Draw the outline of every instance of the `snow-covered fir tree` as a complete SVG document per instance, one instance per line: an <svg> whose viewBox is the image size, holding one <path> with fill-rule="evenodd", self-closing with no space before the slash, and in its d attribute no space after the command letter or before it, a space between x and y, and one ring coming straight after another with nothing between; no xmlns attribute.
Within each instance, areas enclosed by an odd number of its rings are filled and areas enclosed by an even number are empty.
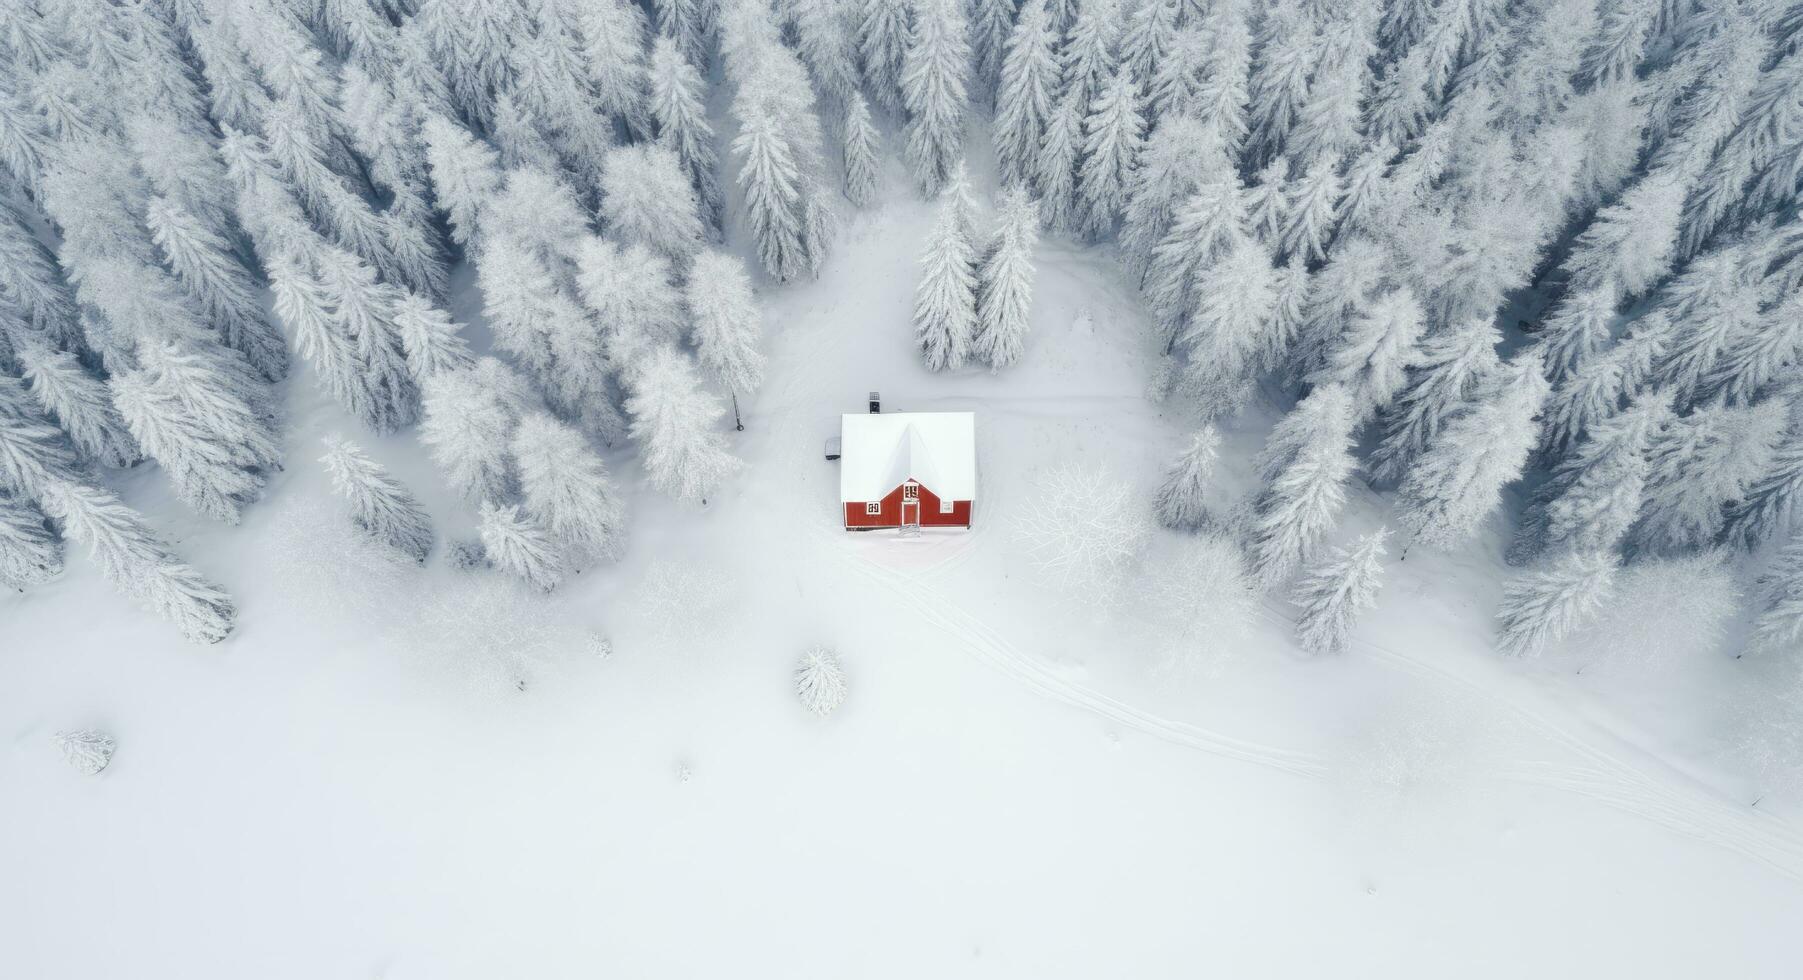
<svg viewBox="0 0 1803 980"><path fill-rule="evenodd" d="M873 98L883 107L897 111L903 107L902 75L910 41L910 6L886 0L853 0L860 16L857 34L866 83Z"/></svg>
<svg viewBox="0 0 1803 980"><path fill-rule="evenodd" d="M1161 523L1170 528L1181 530L1198 530L1210 521L1207 494L1219 454L1220 438L1215 426L1208 424L1194 432L1168 469L1154 496L1154 508Z"/></svg>
<svg viewBox="0 0 1803 980"><path fill-rule="evenodd" d="M422 296L408 293L395 300L393 322L402 342L408 366L415 380L422 383L439 374L468 367L474 359L467 343L461 334L461 326L451 319L447 313Z"/></svg>
<svg viewBox="0 0 1803 980"><path fill-rule="evenodd" d="M22 591L51 580L63 570L63 552L61 544L48 528L45 515L32 504L0 492L0 588Z"/></svg>
<svg viewBox="0 0 1803 980"><path fill-rule="evenodd" d="M1282 583L1312 552L1333 525L1344 502L1347 482L1356 466L1351 451L1357 409L1350 393L1337 384L1318 387L1276 425L1258 461L1262 485L1253 500L1249 528L1250 547L1255 575L1268 588Z"/></svg>
<svg viewBox="0 0 1803 980"><path fill-rule="evenodd" d="M549 592L561 583L566 573L562 557L551 536L539 523L516 506L503 506L484 500L479 507L479 533L486 555L495 567L540 591Z"/></svg>
<svg viewBox="0 0 1803 980"><path fill-rule="evenodd" d="M654 487L681 501L702 501L743 464L726 450L723 438L716 429L723 411L713 397L703 390L688 356L670 346L662 346L650 352L631 383L632 392L626 403L632 439L639 444L648 478Z"/></svg>
<svg viewBox="0 0 1803 980"><path fill-rule="evenodd" d="M1759 613L1754 622L1750 644L1755 649L1773 652L1793 651L1803 646L1803 529L1799 529L1785 548L1780 551L1758 584Z"/></svg>
<svg viewBox="0 0 1803 980"><path fill-rule="evenodd" d="M1139 107L1139 84L1124 64L1116 72L1093 102L1084 123L1085 136L1079 174L1079 191L1084 209L1083 228L1090 237L1100 239L1111 231L1127 200L1144 140L1145 123Z"/></svg>
<svg viewBox="0 0 1803 980"><path fill-rule="evenodd" d="M1029 323L1035 269L1033 256L1038 240L1039 208L1023 185L1015 185L1002 192L997 209L999 226L993 243L977 270L976 332L972 342L972 355L989 363L994 371L1015 363L1022 354Z"/></svg>
<svg viewBox="0 0 1803 980"><path fill-rule="evenodd" d="M1297 637L1304 649L1315 654L1342 654L1349 644L1351 631L1359 615L1374 605L1381 580L1387 530L1380 528L1371 534L1362 536L1352 548L1336 547L1328 558L1299 578L1291 594L1292 601L1298 606Z"/></svg>
<svg viewBox="0 0 1803 980"><path fill-rule="evenodd" d="M59 425L84 457L103 466L120 467L131 465L142 456L139 448L118 412L106 383L82 365L75 354L53 348L35 335L15 343L15 355L22 369L22 377L39 408Z"/></svg>
<svg viewBox="0 0 1803 980"><path fill-rule="evenodd" d="M1045 0L1024 0L1006 44L996 93L993 138L998 166L1005 181L1025 182L1037 174L1039 152L1060 74L1055 52L1057 38Z"/></svg>
<svg viewBox="0 0 1803 980"><path fill-rule="evenodd" d="M846 198L856 206L865 207L875 202L880 182L880 165L878 157L880 146L880 135L873 123L867 103L861 94L853 93L847 104L843 126L843 164Z"/></svg>
<svg viewBox="0 0 1803 980"><path fill-rule="evenodd" d="M424 562L434 540L430 520L417 498L360 448L340 435L324 439L328 451L320 459L331 478L334 491L348 503L352 523L369 536L418 562Z"/></svg>
<svg viewBox="0 0 1803 980"><path fill-rule="evenodd" d="M507 499L512 494L515 480L507 450L513 429L525 407L525 384L505 365L487 357L470 366L441 372L424 380L424 416L419 435L451 487L472 501Z"/></svg>
<svg viewBox="0 0 1803 980"><path fill-rule="evenodd" d="M1424 337L1404 388L1383 416L1384 438L1372 453L1371 472L1379 479L1400 479L1454 414L1469 406L1480 387L1502 367L1496 351L1502 334L1489 319L1473 319Z"/></svg>
<svg viewBox="0 0 1803 980"><path fill-rule="evenodd" d="M739 395L752 395L762 384L765 360L758 348L763 323L749 279L738 259L721 252L707 251L698 256L689 271L683 295L690 315L698 359L705 372L728 393L734 405L735 425L742 429L739 406Z"/></svg>
<svg viewBox="0 0 1803 980"><path fill-rule="evenodd" d="M579 567L592 560L616 560L624 550L625 518L623 506L607 476L604 463L577 431L545 413L535 413L520 420L511 444L526 509L564 550L571 565Z"/></svg>
<svg viewBox="0 0 1803 980"><path fill-rule="evenodd" d="M923 274L915 290L914 326L927 368L936 371L961 368L970 354L977 327L977 298L976 253L970 238L969 219L964 206L965 193L960 170L954 182L944 192L921 259Z"/></svg>
<svg viewBox="0 0 1803 980"><path fill-rule="evenodd" d="M724 203L717 172L718 160L713 131L705 107L705 84L693 61L693 55L686 57L679 49L679 42L669 37L660 37L654 45L650 65L648 100L649 110L656 127L658 142L676 153L698 196L706 219L711 227L717 230L724 216Z"/></svg>
<svg viewBox="0 0 1803 980"><path fill-rule="evenodd" d="M1424 313L1412 292L1405 287L1380 295L1356 315L1328 350L1325 364L1310 380L1316 384L1334 383L1342 385L1351 393L1360 412L1367 415L1389 404L1404 385L1407 370L1416 364L1418 356L1416 348L1423 327Z"/></svg>
<svg viewBox="0 0 1803 980"><path fill-rule="evenodd" d="M1277 302L1276 277L1265 248L1252 240L1240 239L1217 261L1199 274L1192 289L1194 304L1175 340L1187 357L1180 390L1204 417L1212 418L1236 414L1250 391L1257 366L1274 345L1273 325Z"/></svg>
<svg viewBox="0 0 1803 980"><path fill-rule="evenodd" d="M961 156L971 57L965 0L919 0L913 6L913 23L902 65L900 83L908 118L904 133L906 156L919 188L930 197L947 181Z"/></svg>
<svg viewBox="0 0 1803 980"><path fill-rule="evenodd" d="M1594 614L1608 600L1615 582L1620 560L1610 553L1571 552L1541 567L1518 576L1507 583L1498 613L1501 630L1500 644L1505 653L1518 656L1535 654L1562 638Z"/></svg>
<svg viewBox="0 0 1803 980"><path fill-rule="evenodd" d="M1475 403L1452 414L1435 434L1426 439L1422 453L1407 469L1398 492L1399 521L1410 536L1405 548L1417 541L1439 548L1452 548L1472 538L1483 521L1501 505L1503 488L1521 477L1538 437L1537 419L1549 392L1537 353L1527 351L1498 373L1494 384Z"/></svg>
<svg viewBox="0 0 1803 980"><path fill-rule="evenodd" d="M703 228L698 201L676 153L653 143L614 148L606 154L603 173L601 213L611 233L628 242L637 242L658 251L676 263L686 261L702 246Z"/></svg>

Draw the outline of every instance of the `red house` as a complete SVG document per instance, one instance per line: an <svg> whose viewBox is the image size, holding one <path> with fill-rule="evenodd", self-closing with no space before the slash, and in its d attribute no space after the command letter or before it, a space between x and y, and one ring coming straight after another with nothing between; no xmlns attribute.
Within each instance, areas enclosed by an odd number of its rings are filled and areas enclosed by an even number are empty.
<svg viewBox="0 0 1803 980"><path fill-rule="evenodd" d="M840 441L841 503L846 530L868 530L884 528L970 527L975 496L974 414L968 413L844 414Z"/></svg>

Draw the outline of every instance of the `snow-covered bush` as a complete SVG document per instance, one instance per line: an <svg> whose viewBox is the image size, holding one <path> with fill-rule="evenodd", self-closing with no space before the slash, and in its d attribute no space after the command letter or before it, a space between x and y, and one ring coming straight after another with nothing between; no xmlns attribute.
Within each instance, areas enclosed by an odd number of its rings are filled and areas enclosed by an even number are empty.
<svg viewBox="0 0 1803 980"><path fill-rule="evenodd" d="M1024 554L1050 585L1065 593L1101 605L1113 604L1131 566L1141 556L1151 532L1151 517L1131 486L1099 468L1064 463L1041 473L1012 523Z"/></svg>
<svg viewBox="0 0 1803 980"><path fill-rule="evenodd" d="M327 502L316 498L297 498L280 508L264 551L271 557L271 571L282 584L284 599L310 615L348 614L359 619L398 607L417 571L415 563L400 551L387 547L351 524Z"/></svg>
<svg viewBox="0 0 1803 980"><path fill-rule="evenodd" d="M95 775L107 768L116 748L115 740L108 734L96 730L60 731L55 736L55 740L65 760L84 775Z"/></svg>
<svg viewBox="0 0 1803 980"><path fill-rule="evenodd" d="M335 493L349 502L352 523L367 534L419 562L424 562L434 539L429 518L417 498L357 446L339 435L323 440L329 451L321 460L331 477Z"/></svg>
<svg viewBox="0 0 1803 980"><path fill-rule="evenodd" d="M812 646L803 654L795 671L795 682L798 696L804 707L815 714L823 717L829 714L843 702L847 687L844 670L836 653L825 646Z"/></svg>
<svg viewBox="0 0 1803 980"><path fill-rule="evenodd" d="M507 693L528 684L563 660L588 648L590 634L561 615L552 615L546 600L525 585L497 571L484 571L449 579L424 590L408 606L408 614L386 631L384 644L435 675L464 682L479 690Z"/></svg>
<svg viewBox="0 0 1803 980"><path fill-rule="evenodd" d="M1249 637L1259 607L1256 592L1239 546L1224 536L1205 534L1183 539L1175 552L1148 570L1142 592L1146 606L1143 617L1153 631L1153 643L1162 650L1162 668L1180 674L1217 677Z"/></svg>
<svg viewBox="0 0 1803 980"><path fill-rule="evenodd" d="M721 619L731 595L729 584L719 571L711 567L659 558L649 566L634 594L631 607L642 616L653 636L661 640L678 643L691 641L714 628Z"/></svg>
<svg viewBox="0 0 1803 980"><path fill-rule="evenodd" d="M1726 630L1741 607L1741 596L1732 572L1719 555L1708 554L1661 560L1649 560L1628 566L1618 574L1613 595L1594 622L1578 631L1564 646L1582 663L1603 662L1614 668L1638 672L1665 672L1695 664L1720 651Z"/></svg>
<svg viewBox="0 0 1803 980"><path fill-rule="evenodd" d="M1387 529L1379 528L1376 532L1363 537L1352 548L1336 548L1327 560L1301 576L1292 593L1293 600L1301 608L1297 623L1297 636L1303 647L1311 653L1342 653L1348 645L1352 628L1358 616L1375 603L1381 579Z"/></svg>

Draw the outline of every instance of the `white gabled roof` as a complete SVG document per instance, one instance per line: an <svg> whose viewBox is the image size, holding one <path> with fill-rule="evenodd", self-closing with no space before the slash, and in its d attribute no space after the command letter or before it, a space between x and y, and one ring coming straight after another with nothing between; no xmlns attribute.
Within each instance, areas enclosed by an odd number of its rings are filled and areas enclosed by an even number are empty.
<svg viewBox="0 0 1803 980"><path fill-rule="evenodd" d="M955 500L975 500L976 467L973 412L844 414L842 418L841 453L841 503L877 501L911 478L940 497Z"/></svg>

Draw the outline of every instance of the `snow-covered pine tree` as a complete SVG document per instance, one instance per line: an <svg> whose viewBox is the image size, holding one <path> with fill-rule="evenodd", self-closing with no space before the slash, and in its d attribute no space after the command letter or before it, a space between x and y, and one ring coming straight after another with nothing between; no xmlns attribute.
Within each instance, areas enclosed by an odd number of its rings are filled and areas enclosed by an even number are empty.
<svg viewBox="0 0 1803 980"><path fill-rule="evenodd" d="M1339 205L1343 195L1339 171L1340 160L1337 154L1323 154L1316 157L1302 178L1288 214L1288 220L1281 237L1281 252L1301 257L1310 262L1317 262L1324 258L1327 245L1335 226Z"/></svg>
<svg viewBox="0 0 1803 980"><path fill-rule="evenodd" d="M1256 47L1259 53L1250 76L1251 141L1248 160L1251 165L1260 166L1281 153L1307 96L1309 76L1318 63L1320 40L1309 12L1294 0L1277 0L1260 20Z"/></svg>
<svg viewBox="0 0 1803 980"><path fill-rule="evenodd" d="M1724 532L1727 538L1751 548L1768 538L1783 533L1791 523L1803 498L1803 426L1795 418L1773 459L1761 475L1747 490L1743 499L1731 506Z"/></svg>
<svg viewBox="0 0 1803 980"><path fill-rule="evenodd" d="M256 286L226 240L166 197L151 198L146 214L146 224L170 268L175 272L189 298L205 310L224 344L240 352L263 377L273 382L286 375L287 349L280 335L268 321L256 293Z"/></svg>
<svg viewBox="0 0 1803 980"><path fill-rule="evenodd" d="M757 349L762 330L761 317L749 279L738 259L722 252L706 251L698 256L689 271L683 296L690 314L698 358L704 371L729 393L734 407L735 427L744 428L739 413L739 396L753 394L762 384L765 358Z"/></svg>
<svg viewBox="0 0 1803 980"><path fill-rule="evenodd" d="M1280 156L1273 160L1259 173L1257 181L1248 187L1245 196L1247 218L1253 234L1273 252L1280 248L1284 231L1289 226L1291 212L1289 172L1290 164L1286 157Z"/></svg>
<svg viewBox="0 0 1803 980"><path fill-rule="evenodd" d="M676 153L655 143L617 147L607 152L603 168L601 213L610 231L628 243L637 242L656 250L680 266L701 248L704 233L698 201Z"/></svg>
<svg viewBox="0 0 1803 980"><path fill-rule="evenodd" d="M595 560L615 560L624 552L625 512L606 473L605 465L580 433L545 413L536 413L522 418L511 441L526 509L563 549L571 566L579 567Z"/></svg>
<svg viewBox="0 0 1803 980"><path fill-rule="evenodd" d="M1381 585L1387 529L1380 527L1377 531L1361 537L1352 548L1336 547L1330 557L1301 577L1292 591L1291 599L1300 609L1297 621L1297 637L1304 649L1313 654L1341 654L1348 648L1352 628L1360 614L1375 605L1376 595Z"/></svg>
<svg viewBox="0 0 1803 980"><path fill-rule="evenodd" d="M548 533L538 522L514 505L502 506L484 499L479 508L479 534L486 554L494 566L542 592L549 592L561 583L566 571L558 549Z"/></svg>
<svg viewBox="0 0 1803 980"><path fill-rule="evenodd" d="M1206 424L1193 434L1170 466L1154 497L1154 509L1161 523L1175 530L1197 530L1206 526L1211 518L1205 500L1218 455L1220 437L1213 424Z"/></svg>
<svg viewBox="0 0 1803 980"><path fill-rule="evenodd" d="M1793 651L1803 646L1803 528L1799 528L1791 541L1777 556L1759 582L1758 595L1763 606L1754 622L1749 645L1754 649L1774 652Z"/></svg>
<svg viewBox="0 0 1803 980"><path fill-rule="evenodd" d="M843 129L843 165L846 197L857 207L866 207L875 202L879 186L880 174L878 155L880 136L873 123L867 103L861 94L854 93L847 103Z"/></svg>
<svg viewBox="0 0 1803 980"><path fill-rule="evenodd" d="M676 152L698 196L709 227L718 231L724 216L724 201L717 174L718 160L713 131L705 106L706 86L694 63L678 51L678 42L663 36L655 43L651 59L648 97L650 114L656 125L659 142Z"/></svg>
<svg viewBox="0 0 1803 980"><path fill-rule="evenodd" d="M110 380L116 406L138 445L161 465L173 484L178 497L201 514L230 523L238 523L242 507L258 497L270 471L279 467L281 456L270 421L260 410L256 400L208 355L173 344L149 342L138 345L138 369L116 373Z"/></svg>
<svg viewBox="0 0 1803 980"><path fill-rule="evenodd" d="M1147 271L1145 291L1160 333L1169 347L1181 335L1196 301L1197 283L1208 268L1223 256L1249 243L1242 197L1236 181L1203 182L1175 211L1169 229L1153 250Z"/></svg>
<svg viewBox="0 0 1803 980"><path fill-rule="evenodd" d="M1155 249L1168 231L1177 208L1205 181L1226 183L1232 181L1231 165L1214 135L1199 122L1189 116L1173 115L1160 119L1145 144L1124 210L1120 244L1130 272L1145 286Z"/></svg>
<svg viewBox="0 0 1803 980"><path fill-rule="evenodd" d="M755 117L744 121L732 149L744 160L737 180L743 193L748 225L766 270L777 282L786 282L802 274L809 266L796 186L799 177L790 147L779 132L775 120L767 117Z"/></svg>
<svg viewBox="0 0 1803 980"><path fill-rule="evenodd" d="M1019 359L1030 324L1029 318L1035 272L1032 258L1038 241L1039 217L1037 204L1023 185L1015 185L1003 191L998 208L999 230L977 273L976 333L972 345L973 355L991 364L992 371L1011 365Z"/></svg>
<svg viewBox="0 0 1803 980"><path fill-rule="evenodd" d="M900 110L903 106L902 74L910 39L910 5L896 3L891 0L856 0L861 6L861 29L857 32L866 82L870 95L879 105L891 110Z"/></svg>
<svg viewBox="0 0 1803 980"><path fill-rule="evenodd" d="M1743 243L1735 243L1693 259L1684 271L1667 283L1661 292L1661 311L1669 314L1674 329L1654 376L1673 393L1679 406L1693 402L1737 339L1762 332L1760 277L1766 259Z"/></svg>
<svg viewBox="0 0 1803 980"><path fill-rule="evenodd" d="M336 331L353 346L357 367L355 382L364 390L364 396L352 401L361 408L360 419L376 433L389 434L415 422L419 413L419 392L407 365L404 346L393 319L398 290L378 280L373 269L346 251L329 247L321 251L317 261L318 281Z"/></svg>
<svg viewBox="0 0 1803 980"><path fill-rule="evenodd" d="M972 95L993 106L1008 42L1015 24L1016 10L1021 0L968 0L971 42L973 58L971 88Z"/></svg>
<svg viewBox="0 0 1803 980"><path fill-rule="evenodd" d="M1324 366L1310 378L1312 384L1336 383L1344 386L1353 397L1359 413L1365 418L1389 404L1404 385L1407 370L1417 364L1417 347L1425 316L1411 289L1405 286L1380 295L1351 319L1348 329L1333 341Z"/></svg>
<svg viewBox="0 0 1803 980"><path fill-rule="evenodd" d="M47 486L54 482L76 479L79 474L78 459L65 434L36 410L22 384L9 375L0 374L0 490L28 500L41 500Z"/></svg>
<svg viewBox="0 0 1803 980"><path fill-rule="evenodd" d="M1563 455L1599 421L1615 415L1630 397L1637 395L1646 387L1655 362L1669 341L1672 330L1670 321L1663 311L1655 311L1636 321L1629 334L1579 366L1554 392L1545 415L1541 445L1552 457Z"/></svg>
<svg viewBox="0 0 1803 980"><path fill-rule="evenodd" d="M56 257L33 233L26 223L24 214L4 198L0 198L0 295L5 297L4 304L14 311L20 323L44 332L55 345L69 350L81 342L81 331L74 295L62 274Z"/></svg>
<svg viewBox="0 0 1803 980"><path fill-rule="evenodd" d="M841 0L785 0L781 6L794 33L798 50L820 92L827 100L829 111L842 109L851 97L859 91L861 81L858 66L858 47Z"/></svg>
<svg viewBox="0 0 1803 980"><path fill-rule="evenodd" d="M684 329L679 295L672 283L669 263L642 246L632 244L623 249L610 242L592 238L584 242L577 255L577 283L585 304L595 315L605 347L605 356L622 378L629 380L651 350L679 343ZM577 361L573 346L557 351L560 360ZM574 324L579 332L583 324Z"/></svg>
<svg viewBox="0 0 1803 980"><path fill-rule="evenodd" d="M514 480L508 454L512 431L523 410L525 384L505 364L485 357L470 367L442 372L424 380L424 416L419 435L451 487L470 500L505 499L513 494Z"/></svg>
<svg viewBox="0 0 1803 980"><path fill-rule="evenodd" d="M650 129L644 105L648 24L644 11L636 4L621 0L587 0L578 9L581 35L585 45L584 59L600 110L617 121L634 140L649 138Z"/></svg>
<svg viewBox="0 0 1803 980"><path fill-rule="evenodd" d="M111 394L105 383L82 366L74 354L54 349L34 335L16 346L15 353L32 396L46 415L55 420L86 459L103 466L120 467L131 465L142 456L113 403Z"/></svg>
<svg viewBox="0 0 1803 980"><path fill-rule="evenodd" d="M680 501L702 501L743 464L726 450L722 436L714 429L723 412L715 400L702 389L688 356L667 345L651 352L632 382L632 393L625 406L631 420L630 435L641 446L641 457L652 485Z"/></svg>
<svg viewBox="0 0 1803 980"><path fill-rule="evenodd" d="M1057 38L1044 0L1023 0L1017 20L1008 38L1001 66L996 96L993 139L998 166L1004 182L1025 182L1037 175L1039 154L1059 77L1059 68L1055 52Z"/></svg>
<svg viewBox="0 0 1803 980"><path fill-rule="evenodd" d="M961 368L969 354L977 327L976 254L970 238L969 219L963 207L962 178L941 195L941 202L921 260L923 274L915 292L914 323L926 366L933 372Z"/></svg>
<svg viewBox="0 0 1803 980"><path fill-rule="evenodd" d="M434 538L430 520L417 498L360 448L341 436L330 436L323 440L328 452L320 458L332 480L334 491L348 503L352 523L369 536L422 564L431 549Z"/></svg>
<svg viewBox="0 0 1803 980"><path fill-rule="evenodd" d="M1619 202L1599 211L1578 237L1564 265L1573 289L1584 290L1612 287L1620 297L1635 297L1659 280L1671 269L1686 188L1680 175L1657 171L1636 182L1623 194Z"/></svg>
<svg viewBox="0 0 1803 980"><path fill-rule="evenodd" d="M1584 553L1609 552L1617 546L1637 520L1649 467L1647 456L1650 445L1668 422L1671 412L1666 400L1657 393L1643 396L1622 413L1593 425L1587 438L1561 466L1556 480L1560 491L1546 506L1545 544L1561 550Z"/></svg>
<svg viewBox="0 0 1803 980"><path fill-rule="evenodd" d="M660 40L670 39L684 58L693 65L700 66L707 63L717 4L716 0L654 0L656 25Z"/></svg>
<svg viewBox="0 0 1803 980"><path fill-rule="evenodd" d="M395 301L393 323L403 345L408 367L416 382L422 383L438 374L467 367L474 362L474 357L461 334L461 325L451 320L447 313L422 296L406 292Z"/></svg>
<svg viewBox="0 0 1803 980"><path fill-rule="evenodd" d="M1070 94L1056 102L1046 124L1036 162L1037 169L1036 184L1040 197L1042 214L1046 227L1056 233L1067 234L1077 230L1081 221L1076 175L1083 139L1082 126L1087 106Z"/></svg>
<svg viewBox="0 0 1803 980"><path fill-rule="evenodd" d="M899 81L909 116L904 131L906 156L919 188L929 197L937 193L961 155L971 54L964 0L916 0L913 23Z"/></svg>
<svg viewBox="0 0 1803 980"><path fill-rule="evenodd" d="M1602 608L1611 596L1620 560L1610 552L1575 552L1565 554L1538 568L1525 572L1506 582L1498 615L1501 629L1500 644L1504 653L1516 656L1537 655L1548 644L1560 640Z"/></svg>
<svg viewBox="0 0 1803 980"><path fill-rule="evenodd" d="M1550 379L1557 385L1594 357L1610 339L1615 314L1616 294L1614 288L1606 285L1598 288L1566 292L1545 319L1541 334Z"/></svg>
<svg viewBox="0 0 1803 980"><path fill-rule="evenodd" d="M1181 389L1205 419L1237 414L1251 388L1258 365L1272 345L1270 331L1277 300L1274 271L1265 248L1250 239L1240 239L1217 261L1203 269L1192 290L1194 304L1176 341L1186 357Z"/></svg>
<svg viewBox="0 0 1803 980"><path fill-rule="evenodd" d="M1496 349L1503 337L1491 318L1474 318L1424 337L1405 388L1383 417L1384 438L1371 455L1371 473L1378 480L1400 480L1454 414L1471 407L1474 394L1502 368Z"/></svg>
<svg viewBox="0 0 1803 980"><path fill-rule="evenodd" d="M1770 399L1747 406L1730 406L1719 402L1698 408L1653 435L1647 450L1648 470L1639 521L1632 537L1644 548L1657 553L1683 552L1707 547L1721 536L1729 506L1743 500L1777 455L1788 421L1788 408L1782 400Z"/></svg>
<svg viewBox="0 0 1803 980"><path fill-rule="evenodd" d="M1255 576L1268 588L1283 582L1310 554L1332 526L1344 501L1346 484L1356 465L1351 453L1356 411L1351 395L1339 385L1329 384L1318 387L1276 424L1259 459L1262 486L1253 500L1249 533Z"/></svg>
<svg viewBox="0 0 1803 980"><path fill-rule="evenodd" d="M143 522L142 517L111 492L63 480L53 480L43 487L37 501L57 524L65 540L87 545L91 557L98 561L105 577L122 592L174 624L190 641L213 644L224 639L232 630L236 611L230 596L172 553Z"/></svg>
<svg viewBox="0 0 1803 980"><path fill-rule="evenodd" d="M1538 354L1530 350L1502 369L1492 389L1471 407L1452 416L1426 444L1426 449L1406 471L1398 495L1401 522L1414 541L1447 550L1474 536L1480 524L1500 505L1503 487L1520 477L1539 435L1536 420L1549 393Z"/></svg>
<svg viewBox="0 0 1803 980"><path fill-rule="evenodd" d="M438 207L448 216L453 242L466 247L479 235L479 216L490 200L497 195L502 180L498 157L494 150L475 138L467 129L441 115L427 117L422 130L427 149L427 158Z"/></svg>
<svg viewBox="0 0 1803 980"><path fill-rule="evenodd" d="M44 514L27 501L0 491L0 587L21 591L48 581L61 573L63 566L63 552L61 544L49 530Z"/></svg>
<svg viewBox="0 0 1803 980"><path fill-rule="evenodd" d="M1084 123L1085 137L1079 173L1079 190L1084 210L1083 227L1090 238L1100 239L1108 235L1124 207L1136 175L1137 162L1144 140L1145 122L1139 106L1139 85L1128 68L1122 65L1092 103Z"/></svg>

